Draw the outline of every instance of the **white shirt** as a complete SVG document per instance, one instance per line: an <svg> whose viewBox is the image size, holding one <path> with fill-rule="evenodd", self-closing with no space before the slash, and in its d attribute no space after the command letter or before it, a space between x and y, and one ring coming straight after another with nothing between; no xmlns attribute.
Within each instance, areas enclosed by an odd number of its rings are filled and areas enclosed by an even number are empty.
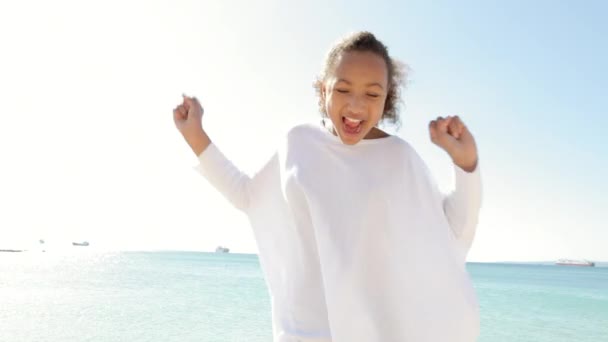
<svg viewBox="0 0 608 342"><path fill-rule="evenodd" d="M470 174L455 166L456 190L447 197L440 193L424 163L408 143L396 136L362 141L355 145L346 145L320 125L304 124L291 129L277 152L265 166L251 178L240 171L212 143L199 157L197 169L234 205L248 215L258 246L260 261L271 296L274 342L354 342L358 341L465 342L475 341L479 333L479 319L477 299L465 266L465 258L474 236L481 200L481 183L478 168Z"/></svg>

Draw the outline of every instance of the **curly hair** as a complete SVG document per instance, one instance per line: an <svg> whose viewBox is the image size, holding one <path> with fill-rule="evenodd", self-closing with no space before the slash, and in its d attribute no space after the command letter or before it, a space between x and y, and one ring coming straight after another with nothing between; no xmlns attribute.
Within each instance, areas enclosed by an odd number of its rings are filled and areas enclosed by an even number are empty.
<svg viewBox="0 0 608 342"><path fill-rule="evenodd" d="M356 51L357 52L371 52L376 54L384 60L387 66L388 72L388 91L381 121L387 121L397 125L400 121L400 112L398 104L402 102L401 95L401 89L405 84L409 70L407 65L390 57L387 47L371 33L366 31L351 34L343 38L332 47L327 55L322 72L316 79L313 85L317 93L319 110L323 115L327 115L324 103L323 95L321 90L324 83L334 70L339 59L344 53Z"/></svg>

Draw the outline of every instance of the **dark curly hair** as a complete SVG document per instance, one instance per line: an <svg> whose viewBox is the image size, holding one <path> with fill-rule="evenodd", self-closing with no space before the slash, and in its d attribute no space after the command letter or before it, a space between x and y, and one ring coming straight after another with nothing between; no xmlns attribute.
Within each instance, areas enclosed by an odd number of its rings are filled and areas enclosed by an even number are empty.
<svg viewBox="0 0 608 342"><path fill-rule="evenodd" d="M327 55L322 72L317 78L313 85L319 99L318 103L320 112L324 115L327 115L325 108L323 95L321 90L324 82L333 71L340 57L347 52L372 52L383 58L387 66L388 72L388 91L383 114L381 120L396 124L400 123L398 103L402 102L401 95L401 88L404 87L409 69L407 65L390 57L387 47L371 33L366 31L351 34L337 42L331 49Z"/></svg>

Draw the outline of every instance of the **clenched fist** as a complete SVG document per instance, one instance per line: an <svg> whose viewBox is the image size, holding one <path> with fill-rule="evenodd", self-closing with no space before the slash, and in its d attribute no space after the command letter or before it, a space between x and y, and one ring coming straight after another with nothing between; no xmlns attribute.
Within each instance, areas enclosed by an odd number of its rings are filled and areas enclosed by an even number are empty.
<svg viewBox="0 0 608 342"><path fill-rule="evenodd" d="M474 171L477 165L478 159L478 154L475 140L473 136L458 116L447 116L447 118L439 117L429 123L429 130L431 141L435 144L440 147L448 153L454 163L462 169L468 172Z"/></svg>
<svg viewBox="0 0 608 342"><path fill-rule="evenodd" d="M183 102L173 109L173 117L175 125L179 131L195 153L198 155L203 152L210 143L211 143L209 138L203 129L202 124L202 118L204 111L198 100L194 97L189 97L183 94Z"/></svg>

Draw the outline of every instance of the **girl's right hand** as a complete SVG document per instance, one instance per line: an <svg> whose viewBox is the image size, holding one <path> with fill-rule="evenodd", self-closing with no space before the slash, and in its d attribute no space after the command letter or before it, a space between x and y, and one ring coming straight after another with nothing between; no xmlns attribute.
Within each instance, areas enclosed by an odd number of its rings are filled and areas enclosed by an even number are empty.
<svg viewBox="0 0 608 342"><path fill-rule="evenodd" d="M189 97L183 94L183 102L173 110L173 116L176 127L187 141L191 135L198 134L202 131L202 116L204 111L198 100L194 97Z"/></svg>
<svg viewBox="0 0 608 342"><path fill-rule="evenodd" d="M202 118L204 111L198 100L194 97L189 97L183 94L183 102L173 110L173 116L176 127L196 154L200 154L210 143L209 137L207 136L202 127Z"/></svg>

